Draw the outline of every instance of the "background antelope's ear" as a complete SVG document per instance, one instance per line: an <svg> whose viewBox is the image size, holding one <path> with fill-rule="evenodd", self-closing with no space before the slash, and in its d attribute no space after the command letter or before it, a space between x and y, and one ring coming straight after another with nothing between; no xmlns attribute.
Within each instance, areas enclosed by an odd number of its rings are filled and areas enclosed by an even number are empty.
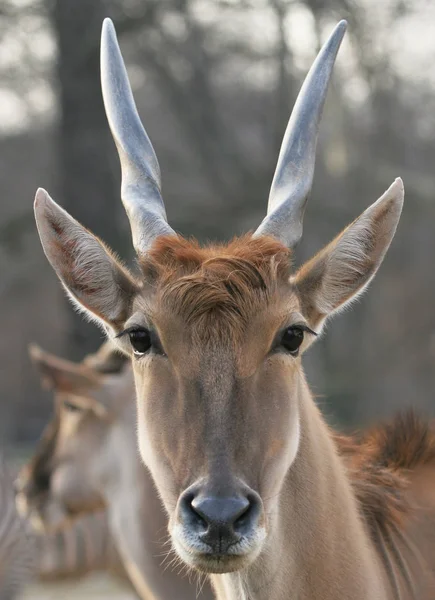
<svg viewBox="0 0 435 600"><path fill-rule="evenodd" d="M404 192L402 180L398 178L377 202L370 207L317 255L302 267L292 280L300 295L303 313L308 319L313 329L319 328L327 317L345 306L363 292L377 271L389 247L396 230L403 206Z"/></svg>
<svg viewBox="0 0 435 600"><path fill-rule="evenodd" d="M30 344L28 348L30 358L37 368L40 374L43 385L51 389L69 393L78 393L93 388L99 384L99 376L90 369L83 366L58 357L46 352L35 344Z"/></svg>
<svg viewBox="0 0 435 600"><path fill-rule="evenodd" d="M39 189L36 194L34 207L37 226L45 254L75 304L98 322L119 331L126 320L133 296L137 290L136 285L132 277L100 240L82 226L52 200L45 190Z"/></svg>
<svg viewBox="0 0 435 600"><path fill-rule="evenodd" d="M126 364L130 364L129 356L122 353L112 340L109 339L101 345L99 349L95 353L87 355L81 363L100 373L109 374L116 374L122 372Z"/></svg>

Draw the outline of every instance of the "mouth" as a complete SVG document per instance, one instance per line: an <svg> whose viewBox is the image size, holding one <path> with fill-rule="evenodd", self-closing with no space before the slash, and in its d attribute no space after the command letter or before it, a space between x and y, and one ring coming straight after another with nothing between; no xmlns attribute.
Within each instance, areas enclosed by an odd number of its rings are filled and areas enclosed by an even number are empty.
<svg viewBox="0 0 435 600"><path fill-rule="evenodd" d="M62 506L55 503L47 503L31 502L22 492L15 495L15 505L20 516L28 521L32 527L36 532L46 534L55 532L64 527L71 517L66 509Z"/></svg>
<svg viewBox="0 0 435 600"><path fill-rule="evenodd" d="M27 520L35 531L41 533L46 533L46 525L39 511L37 510L28 503L26 498L21 494L17 494L15 498L15 503L19 516L24 519Z"/></svg>
<svg viewBox="0 0 435 600"><path fill-rule="evenodd" d="M197 554L189 560L189 565L201 572L208 574L220 574L236 572L245 568L251 561L246 556L222 554Z"/></svg>
<svg viewBox="0 0 435 600"><path fill-rule="evenodd" d="M178 531L178 526L172 537L174 549L181 559L189 566L201 572L209 574L219 574L236 572L246 568L257 558L261 550L265 536L265 532L260 530L253 540L243 539L231 546L224 552L215 552L211 547L196 539L190 541L190 537L183 532Z"/></svg>

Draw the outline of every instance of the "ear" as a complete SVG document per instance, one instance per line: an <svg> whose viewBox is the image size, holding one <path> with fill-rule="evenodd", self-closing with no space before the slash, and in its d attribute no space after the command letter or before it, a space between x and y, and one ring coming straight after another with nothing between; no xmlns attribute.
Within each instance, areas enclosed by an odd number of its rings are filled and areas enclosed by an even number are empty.
<svg viewBox="0 0 435 600"><path fill-rule="evenodd" d="M90 369L53 355L43 350L35 344L30 344L28 349L31 360L38 370L43 384L51 389L67 393L79 393L85 390L96 387L99 383L100 379L97 374Z"/></svg>
<svg viewBox="0 0 435 600"><path fill-rule="evenodd" d="M125 365L130 362L127 354L123 354L118 348L113 341L109 339L105 342L102 345L95 353L88 355L83 359L82 364L87 366L100 373L109 374L121 373Z"/></svg>
<svg viewBox="0 0 435 600"><path fill-rule="evenodd" d="M83 227L51 199L45 190L39 189L36 194L34 206L37 225L42 244L46 255L72 300L75 304L107 329L107 325L115 331L119 331L127 318L133 296L138 290L132 277L100 240Z"/></svg>
<svg viewBox="0 0 435 600"><path fill-rule="evenodd" d="M63 406L69 410L92 410L98 417L109 418L110 412L103 402L99 401L96 397L103 382L101 375L92 369L82 364L77 364L53 355L43 350L35 344L30 344L28 348L31 359L40 372L42 384L47 387L63 394Z"/></svg>
<svg viewBox="0 0 435 600"><path fill-rule="evenodd" d="M302 305L302 311L314 329L321 327L325 319L336 311L343 308L362 293L376 273L389 247L396 230L403 206L404 192L402 180L398 178L377 202L370 207L317 255L302 267L292 280L298 291Z"/></svg>

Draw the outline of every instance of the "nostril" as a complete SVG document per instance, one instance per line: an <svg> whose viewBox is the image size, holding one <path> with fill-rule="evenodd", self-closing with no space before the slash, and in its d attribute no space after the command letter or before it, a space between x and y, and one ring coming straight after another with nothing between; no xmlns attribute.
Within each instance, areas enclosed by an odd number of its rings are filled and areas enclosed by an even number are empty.
<svg viewBox="0 0 435 600"><path fill-rule="evenodd" d="M233 518L233 525L236 529L239 524L243 523L247 518L251 508L251 504L248 498L240 498L238 504L239 504L238 511L234 513Z"/></svg>
<svg viewBox="0 0 435 600"><path fill-rule="evenodd" d="M195 507L194 503L194 499L193 499L189 502L189 506L191 513L192 517L194 518L197 525L205 529L208 527L208 523L206 517L201 511L201 510Z"/></svg>
<svg viewBox="0 0 435 600"><path fill-rule="evenodd" d="M181 500L180 507L181 516L183 521L193 526L197 529L206 530L208 525L206 520L199 510L197 510L194 504L195 496L193 493L188 493L183 496Z"/></svg>
<svg viewBox="0 0 435 600"><path fill-rule="evenodd" d="M240 511L240 513L236 518L234 522L234 527L237 531L240 527L242 527L246 524L250 517L251 509L251 503L248 503L248 504L244 509Z"/></svg>
<svg viewBox="0 0 435 600"><path fill-rule="evenodd" d="M219 529L226 528L233 530L238 523L242 524L250 511L251 504L249 499L245 497L221 497L199 496L191 499L191 508L206 526Z"/></svg>
<svg viewBox="0 0 435 600"><path fill-rule="evenodd" d="M190 501L190 506L191 510L195 515L199 523L203 525L205 530L213 520L208 509L208 504L207 500L197 496L198 497L193 497Z"/></svg>
<svg viewBox="0 0 435 600"><path fill-rule="evenodd" d="M208 545L217 553L226 552L230 546L240 541L243 537L253 534L255 530L262 512L262 503L260 497L252 490L244 490L233 495L216 495L207 493L207 490L191 490L185 491L179 499L178 510L178 520L184 531L188 531L196 536L202 542Z"/></svg>
<svg viewBox="0 0 435 600"><path fill-rule="evenodd" d="M257 520L261 512L261 502L259 498L256 494L249 494L246 499L246 505L243 511L241 511L234 522L234 530L238 533L242 533L246 530L249 530Z"/></svg>

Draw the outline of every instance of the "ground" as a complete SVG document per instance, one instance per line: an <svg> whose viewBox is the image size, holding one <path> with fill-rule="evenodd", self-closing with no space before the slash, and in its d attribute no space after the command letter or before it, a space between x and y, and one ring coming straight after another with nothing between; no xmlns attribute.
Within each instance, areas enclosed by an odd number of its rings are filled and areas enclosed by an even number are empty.
<svg viewBox="0 0 435 600"><path fill-rule="evenodd" d="M83 600L84 597L88 600L135 600L137 597L128 590L126 590L107 576L98 574L87 577L80 581L60 584L58 583L46 583L48 584L36 583L31 585L25 589L24 593L20 596L20 600Z"/></svg>

